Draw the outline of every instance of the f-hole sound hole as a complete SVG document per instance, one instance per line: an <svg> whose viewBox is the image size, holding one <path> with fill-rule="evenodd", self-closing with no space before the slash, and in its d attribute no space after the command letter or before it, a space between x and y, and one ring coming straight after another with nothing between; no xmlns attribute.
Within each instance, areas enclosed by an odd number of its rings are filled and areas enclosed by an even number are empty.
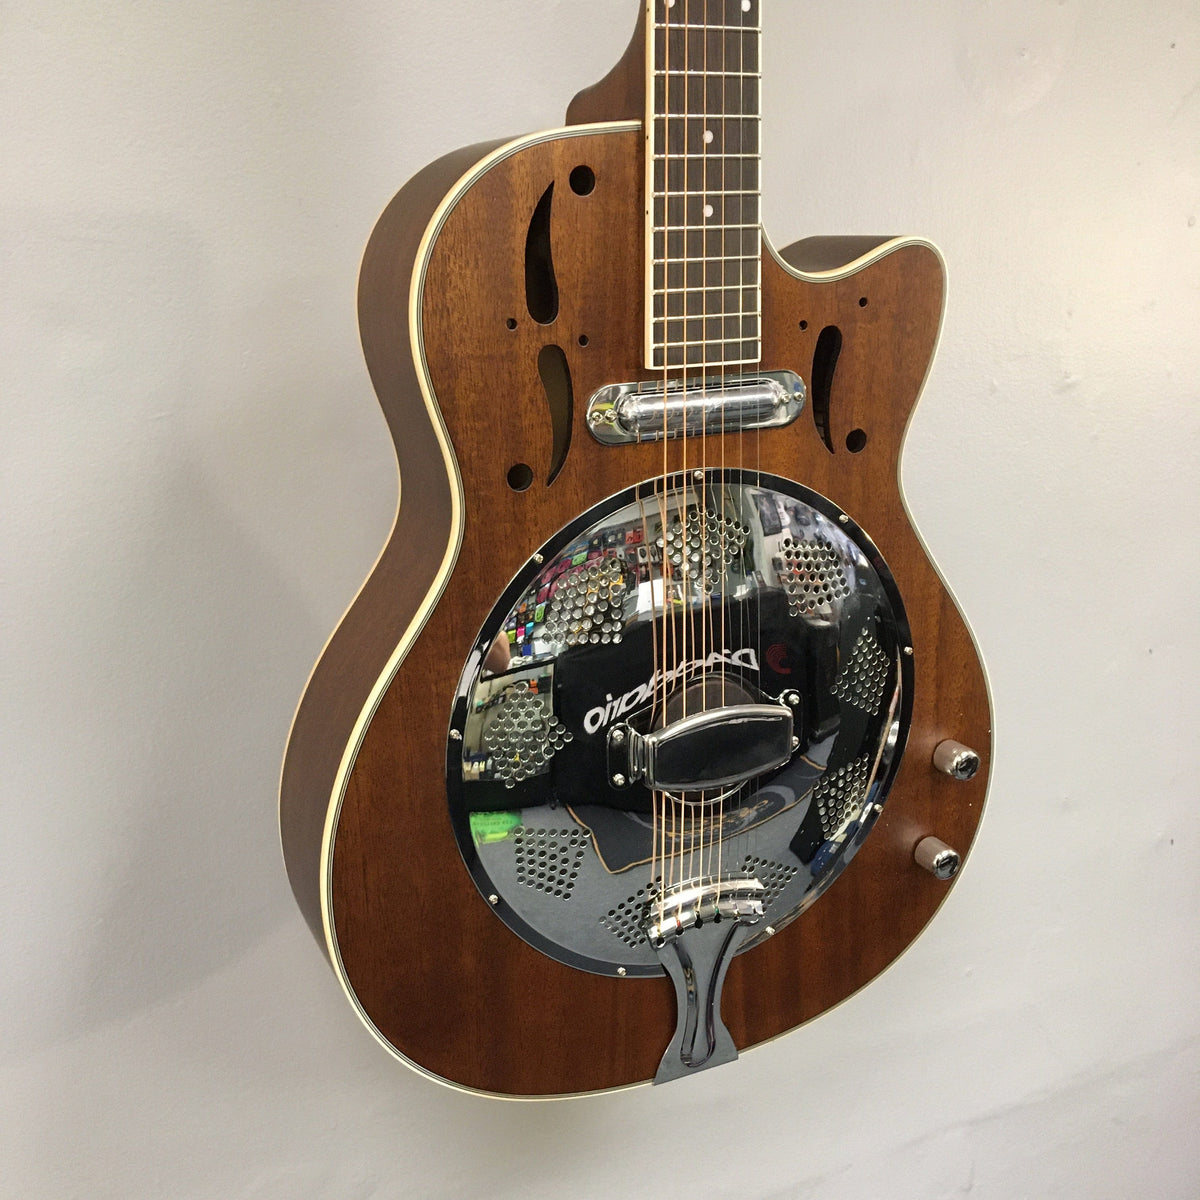
<svg viewBox="0 0 1200 1200"><path fill-rule="evenodd" d="M553 182L543 194L533 213L528 230L525 249L525 278L527 306L531 317L540 324L549 324L557 317L559 309L559 295L552 257L550 225L554 186Z"/></svg>
<svg viewBox="0 0 1200 1200"><path fill-rule="evenodd" d="M552 425L552 449L550 465L546 480L547 486L551 485L563 467L571 441L573 397L571 376L565 353L559 346L551 344L543 347L538 356L538 369L545 392Z"/></svg>
<svg viewBox="0 0 1200 1200"><path fill-rule="evenodd" d="M819 334L814 352L812 375L812 415L818 432L829 451L834 452L830 422L831 393L836 368L842 345L842 334L837 326L826 326Z"/></svg>
<svg viewBox="0 0 1200 1200"><path fill-rule="evenodd" d="M596 178L593 170L586 165L579 165L572 170L569 177L570 186L577 195L584 196L588 195L595 189Z"/></svg>
<svg viewBox="0 0 1200 1200"><path fill-rule="evenodd" d="M847 449L852 453L859 453L865 448L868 439L865 431L861 429L854 429L849 432L846 437L845 442Z"/></svg>
<svg viewBox="0 0 1200 1200"><path fill-rule="evenodd" d="M531 467L524 463L516 463L507 471L507 481L510 488L515 491L522 492L528 489L533 481L533 472Z"/></svg>

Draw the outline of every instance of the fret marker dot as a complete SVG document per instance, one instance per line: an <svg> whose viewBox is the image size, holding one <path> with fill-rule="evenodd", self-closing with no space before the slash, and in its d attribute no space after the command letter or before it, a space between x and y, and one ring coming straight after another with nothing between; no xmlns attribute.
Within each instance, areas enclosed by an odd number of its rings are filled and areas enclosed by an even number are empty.
<svg viewBox="0 0 1200 1200"><path fill-rule="evenodd" d="M712 129L705 129L703 136L703 140L706 144L710 144L714 139L714 135Z"/></svg>
<svg viewBox="0 0 1200 1200"><path fill-rule="evenodd" d="M705 218L711 218L714 213L714 207L710 204L705 204L703 208L703 214Z"/></svg>

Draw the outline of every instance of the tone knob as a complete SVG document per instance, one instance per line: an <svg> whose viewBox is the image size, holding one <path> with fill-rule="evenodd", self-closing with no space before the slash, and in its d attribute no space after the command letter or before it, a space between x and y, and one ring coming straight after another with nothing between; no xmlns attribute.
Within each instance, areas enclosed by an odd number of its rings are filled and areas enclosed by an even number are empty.
<svg viewBox="0 0 1200 1200"><path fill-rule="evenodd" d="M936 768L956 780L965 781L974 777L980 767L980 760L978 754L968 747L954 740L945 740L938 744L933 753L933 763Z"/></svg>
<svg viewBox="0 0 1200 1200"><path fill-rule="evenodd" d="M959 853L934 836L927 836L917 844L914 854L914 858L917 864L936 878L945 881L952 879L958 872L961 862Z"/></svg>

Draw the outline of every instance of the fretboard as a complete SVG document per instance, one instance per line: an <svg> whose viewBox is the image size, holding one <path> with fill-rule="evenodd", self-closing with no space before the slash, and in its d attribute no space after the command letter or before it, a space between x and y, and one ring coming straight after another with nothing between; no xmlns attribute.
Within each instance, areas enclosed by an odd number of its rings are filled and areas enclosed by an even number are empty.
<svg viewBox="0 0 1200 1200"><path fill-rule="evenodd" d="M759 362L761 356L760 229L760 0L648 0L647 15L647 297L647 363L649 367L723 368Z"/></svg>

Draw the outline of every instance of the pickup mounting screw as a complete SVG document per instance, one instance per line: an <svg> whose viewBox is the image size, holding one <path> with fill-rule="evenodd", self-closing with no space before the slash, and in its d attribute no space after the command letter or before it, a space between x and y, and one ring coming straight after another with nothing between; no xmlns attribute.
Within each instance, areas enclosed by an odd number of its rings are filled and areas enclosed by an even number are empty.
<svg viewBox="0 0 1200 1200"><path fill-rule="evenodd" d="M617 787L625 787L627 783L626 777L622 773L617 773L612 776L612 784Z"/></svg>
<svg viewBox="0 0 1200 1200"><path fill-rule="evenodd" d="M625 735L624 730L618 727L613 729L610 735L610 740L612 744L619 745L623 743L625 739Z"/></svg>

